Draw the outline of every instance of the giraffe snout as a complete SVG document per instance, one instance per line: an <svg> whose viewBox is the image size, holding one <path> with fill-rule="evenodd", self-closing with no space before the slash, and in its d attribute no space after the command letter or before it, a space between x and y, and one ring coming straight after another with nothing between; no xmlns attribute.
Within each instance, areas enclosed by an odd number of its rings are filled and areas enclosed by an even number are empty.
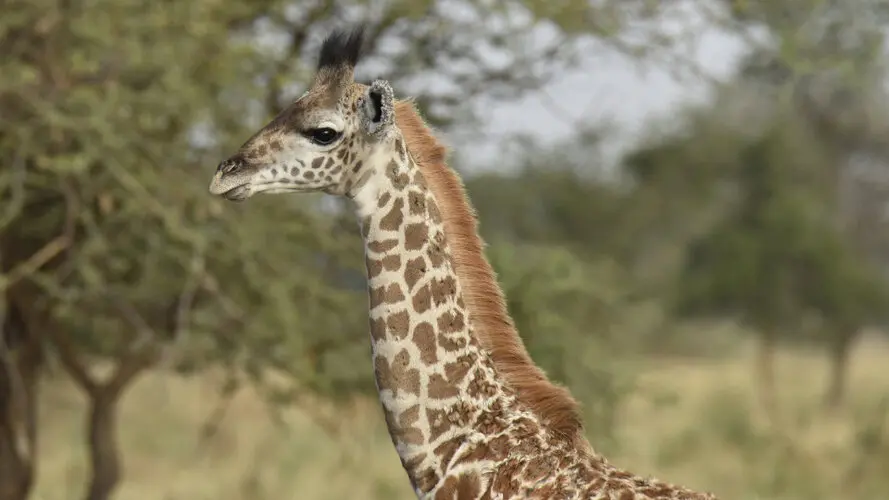
<svg viewBox="0 0 889 500"><path fill-rule="evenodd" d="M249 190L247 189L250 182L251 171L240 156L234 156L219 163L209 187L210 193L214 195L221 195L229 199L233 199L239 195L246 195Z"/></svg>

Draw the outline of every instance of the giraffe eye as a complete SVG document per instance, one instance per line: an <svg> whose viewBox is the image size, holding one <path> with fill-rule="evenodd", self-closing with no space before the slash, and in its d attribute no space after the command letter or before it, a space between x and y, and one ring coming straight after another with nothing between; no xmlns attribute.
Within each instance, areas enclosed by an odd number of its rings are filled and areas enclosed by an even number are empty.
<svg viewBox="0 0 889 500"><path fill-rule="evenodd" d="M340 134L332 128L324 127L308 130L305 134L308 138L317 144L322 145L328 145L335 141L339 136Z"/></svg>

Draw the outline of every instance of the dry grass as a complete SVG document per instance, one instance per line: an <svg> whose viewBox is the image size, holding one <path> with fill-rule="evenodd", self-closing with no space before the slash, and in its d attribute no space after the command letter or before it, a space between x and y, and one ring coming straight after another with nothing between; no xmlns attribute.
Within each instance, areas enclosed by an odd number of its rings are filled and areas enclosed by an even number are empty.
<svg viewBox="0 0 889 500"><path fill-rule="evenodd" d="M638 387L622 410L617 431L622 446L611 458L622 467L715 491L727 499L889 498L889 446L881 442L875 423L887 419L876 411L879 400L889 394L889 346L872 342L857 349L850 379L850 404L842 413L826 417L818 409L827 364L818 353L783 352L779 358L779 387L782 404L782 423L775 428L757 414L748 355L725 361L663 361L638 367ZM142 380L130 391L122 407L121 440L126 463L126 480L117 494L118 500L337 499L407 499L413 497L382 424L381 415L375 402L358 403L342 417L346 430L332 438L296 409L286 414L287 428L275 426L257 397L246 390L237 395L215 438L200 442L198 429L216 405L215 386L210 377L185 379L156 374ZM53 382L44 393L40 475L35 500L80 499L83 486L82 400L70 386ZM588 430L595 444L596 428Z"/></svg>

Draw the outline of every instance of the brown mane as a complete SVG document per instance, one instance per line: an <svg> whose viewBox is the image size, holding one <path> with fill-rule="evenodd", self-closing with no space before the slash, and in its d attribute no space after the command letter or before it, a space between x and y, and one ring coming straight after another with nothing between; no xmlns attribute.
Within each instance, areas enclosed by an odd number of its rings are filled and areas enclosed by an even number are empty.
<svg viewBox="0 0 889 500"><path fill-rule="evenodd" d="M578 404L567 390L550 382L544 373L530 358L507 310L504 297L492 268L484 254L484 244L477 231L476 214L467 197L462 180L446 163L447 148L439 142L418 112L413 101L397 101L395 108L396 123L404 137L407 147L418 166L439 206L444 223L445 235L453 255L455 270L462 287L466 303L480 344L489 352L498 372L516 393L518 398L551 430L576 441L585 441Z"/></svg>

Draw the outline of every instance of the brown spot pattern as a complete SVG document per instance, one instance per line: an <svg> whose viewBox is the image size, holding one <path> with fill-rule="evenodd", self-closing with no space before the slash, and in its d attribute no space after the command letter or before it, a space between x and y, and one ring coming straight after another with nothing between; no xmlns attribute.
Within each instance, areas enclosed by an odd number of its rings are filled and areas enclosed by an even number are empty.
<svg viewBox="0 0 889 500"><path fill-rule="evenodd" d="M411 420L410 409L402 413L401 417L397 419L388 409L384 408L384 414L388 429L390 430L391 438L395 444L401 443L413 445L421 445L424 441L424 437L421 431L412 425L418 420L419 412L419 407L416 408L417 418Z"/></svg>
<svg viewBox="0 0 889 500"><path fill-rule="evenodd" d="M459 391L458 388L451 384L440 374L435 374L430 375L427 389L429 398L434 399L446 399L453 398L459 395Z"/></svg>
<svg viewBox="0 0 889 500"><path fill-rule="evenodd" d="M391 199L391 194L387 192L385 192L379 197L378 202L378 207L381 208L385 206Z"/></svg>
<svg viewBox="0 0 889 500"><path fill-rule="evenodd" d="M412 302L415 312L419 313L423 313L431 308L431 293L428 285L424 285L416 290L413 295Z"/></svg>
<svg viewBox="0 0 889 500"><path fill-rule="evenodd" d="M404 273L404 278L409 291L413 289L414 285L422 278L426 271L426 260L422 257L417 257L406 262Z"/></svg>
<svg viewBox="0 0 889 500"><path fill-rule="evenodd" d="M397 396L400 392L404 392L415 395L419 395L420 391L420 375L418 370L409 366L410 359L408 351L403 348L395 357L391 364L383 356L378 356L374 359L375 373L380 389L387 389L392 391Z"/></svg>
<svg viewBox="0 0 889 500"><path fill-rule="evenodd" d="M454 352L460 350L465 342L461 342L462 339L454 339L440 335L438 337L438 343L441 348L448 352Z"/></svg>
<svg viewBox="0 0 889 500"><path fill-rule="evenodd" d="M385 286L381 286L379 287L371 287L369 290L369 295L370 309L374 309L380 306L384 302Z"/></svg>
<svg viewBox="0 0 889 500"><path fill-rule="evenodd" d="M407 310L403 310L389 315L386 321L389 330L395 338L400 340L405 338L409 331L410 319Z"/></svg>
<svg viewBox="0 0 889 500"><path fill-rule="evenodd" d="M438 331L443 334L448 334L457 333L463 330L465 323L463 313L455 308L442 313L437 320Z"/></svg>
<svg viewBox="0 0 889 500"><path fill-rule="evenodd" d="M398 283L390 283L388 286L386 285L371 288L369 292L370 298L370 305L371 309L375 308L385 303L393 304L405 299L404 293Z"/></svg>
<svg viewBox="0 0 889 500"><path fill-rule="evenodd" d="M444 370L445 372L445 376L454 384L460 383L466 376L472 366L472 358L467 355L463 355L455 361L450 363L445 364Z"/></svg>
<svg viewBox="0 0 889 500"><path fill-rule="evenodd" d="M366 259L366 266L368 273L368 278L373 278L377 276L382 272L383 266L382 261L373 259Z"/></svg>
<svg viewBox="0 0 889 500"><path fill-rule="evenodd" d="M428 240L428 226L424 223L412 223L407 226L404 231L405 237L405 250L417 250L422 248Z"/></svg>
<svg viewBox="0 0 889 500"><path fill-rule="evenodd" d="M385 321L381 318L370 319L370 331L372 339L376 341L383 340L386 336L386 325Z"/></svg>
<svg viewBox="0 0 889 500"><path fill-rule="evenodd" d="M425 205L425 196L421 193L416 191L412 191L408 193L408 201L409 211L411 215L419 215L423 214L426 210Z"/></svg>
<svg viewBox="0 0 889 500"><path fill-rule="evenodd" d="M367 245L368 249L375 253L385 253L390 251L395 248L398 244L398 239L388 239L382 240L370 241Z"/></svg>
<svg viewBox="0 0 889 500"><path fill-rule="evenodd" d="M430 198L426 203L427 207L427 211L429 219L434 223L440 223L442 220L440 211L437 205L434 200Z"/></svg>
<svg viewBox="0 0 889 500"><path fill-rule="evenodd" d="M386 174L393 186L397 190L403 190L407 186L410 181L410 177L404 173L398 173L398 164L393 160L391 160L386 169Z"/></svg>
<svg viewBox="0 0 889 500"><path fill-rule="evenodd" d="M383 299L385 303L390 304L394 304L399 302L405 300L405 296L402 290L400 285L397 283L391 283L385 291Z"/></svg>
<svg viewBox="0 0 889 500"><path fill-rule="evenodd" d="M403 215L404 201L401 197L394 201L390 210L380 221L379 228L385 231L395 231L402 226L404 214Z"/></svg>
<svg viewBox="0 0 889 500"><path fill-rule="evenodd" d="M388 271L396 271L401 265L401 259L399 255L391 255L384 257L381 261L382 267Z"/></svg>
<svg viewBox="0 0 889 500"><path fill-rule="evenodd" d="M438 362L437 352L437 348L434 328L429 322L421 322L414 327L413 336L413 341L420 353L421 360L428 365L434 364Z"/></svg>
<svg viewBox="0 0 889 500"><path fill-rule="evenodd" d="M440 438L444 434L453 426L447 416L447 411L436 409L427 409L427 416L430 433L429 441L433 442Z"/></svg>
<svg viewBox="0 0 889 500"><path fill-rule="evenodd" d="M440 268L444 264L445 260L445 255L443 249L438 245L433 244L428 247L427 253L430 263L433 268Z"/></svg>
<svg viewBox="0 0 889 500"><path fill-rule="evenodd" d="M448 276L442 279L434 280L430 285L433 302L437 305L441 305L456 295L456 281L452 276Z"/></svg>

